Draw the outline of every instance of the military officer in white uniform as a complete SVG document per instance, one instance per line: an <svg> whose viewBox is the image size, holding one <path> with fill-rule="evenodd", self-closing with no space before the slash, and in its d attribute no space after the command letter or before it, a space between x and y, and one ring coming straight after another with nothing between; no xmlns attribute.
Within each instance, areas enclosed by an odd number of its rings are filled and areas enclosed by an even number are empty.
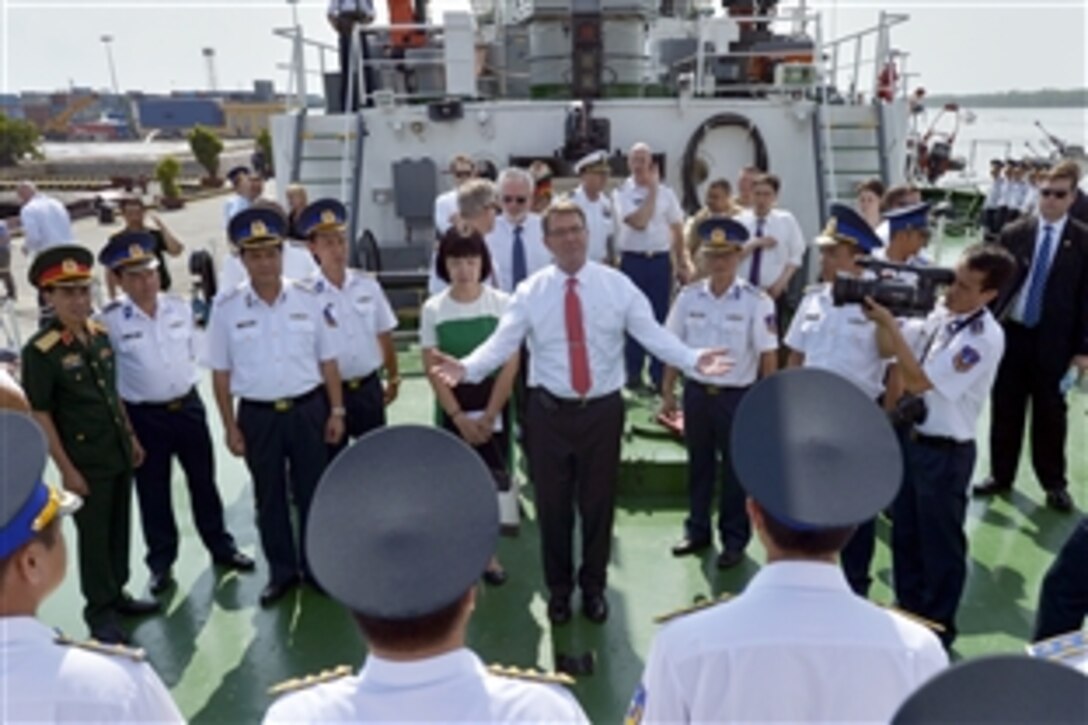
<svg viewBox="0 0 1088 725"><path fill-rule="evenodd" d="M559 686L526 680L551 680L551 676L492 673L465 644L466 631L476 599L476 587L496 547L499 531L498 507L490 472L474 451L460 439L441 429L413 425L384 428L363 437L332 463L322 479L312 506L306 546L318 581L354 615L370 651L358 676L334 673L282 687L292 691L271 706L264 723L385 722L542 723L588 723L577 701ZM441 485L435 485L435 471L442 471Z"/></svg>
<svg viewBox="0 0 1088 725"><path fill-rule="evenodd" d="M854 595L835 560L856 524L872 517L893 499L903 474L898 441L885 416L855 385L826 370L802 369L782 372L754 385L740 405L734 423L732 441L736 471L749 496L747 506L752 523L767 551L767 562L739 597L669 621L652 643L645 670L630 707L627 722L666 723L753 722L887 722L901 701L949 661L936 637L922 625Z"/></svg>
<svg viewBox="0 0 1088 725"><path fill-rule="evenodd" d="M720 347L728 350L735 363L730 373L715 379L693 371L685 380L683 391L684 436L688 455L689 512L683 538L672 547L672 554L680 556L699 551L711 544L711 504L719 477L721 481L718 525L722 547L716 563L721 570L740 564L752 533L744 505L744 494L736 478L729 444L734 413L755 379L773 374L777 368L778 339L774 304L768 294L736 275L742 248L749 235L745 226L729 218L709 218L699 223L700 253L709 277L682 289L667 318L666 327L689 347ZM668 365L664 372L662 414L673 415L677 409L674 391L678 370Z"/></svg>
<svg viewBox="0 0 1088 725"><path fill-rule="evenodd" d="M916 267L929 267L932 263L924 251L931 237L931 232L928 215L930 207L926 202L887 210L883 215L888 227L888 245L875 248L872 252L873 259Z"/></svg>
<svg viewBox="0 0 1088 725"><path fill-rule="evenodd" d="M304 554L293 535L289 508L288 483L299 512L299 542L304 541L306 516L316 484L328 461L326 446L338 443L343 435L345 411L335 343L312 291L282 277L282 245L287 221L273 209L257 208L242 211L231 220L230 234L251 279L217 301L209 330L209 366L213 372L213 385L228 448L234 455L243 457L254 481L258 527L271 578L259 597L265 607L282 598L309 573ZM233 398L240 398L236 413Z"/></svg>
<svg viewBox="0 0 1088 725"><path fill-rule="evenodd" d="M307 282L316 295L323 319L336 344L338 365L343 385L346 435L330 452L330 461L348 442L386 423L385 409L397 396L400 382L397 359L392 336L397 321L386 295L373 276L347 267L348 249L345 233L346 208L338 200L321 198L308 205L300 214L300 224L309 241L310 250L320 262L320 271ZM384 388L378 376L383 366L386 372Z"/></svg>
<svg viewBox="0 0 1088 725"><path fill-rule="evenodd" d="M81 501L75 494L48 486L42 479L46 463L46 442L44 434L28 415L0 410L0 451L18 451L18 455L0 456L0 723L46 722L173 723L185 722L163 684L143 658L142 651L121 646L73 642L36 618L38 608L65 579L67 554L61 518L79 508Z"/></svg>
<svg viewBox="0 0 1088 725"><path fill-rule="evenodd" d="M967 540L964 530L969 482L976 458L976 426L984 404L988 398L1005 348L1003 331L987 308L1013 276L1017 264L1011 255L997 244L970 246L962 256L942 304L923 320L911 320L901 325L886 308L870 302L868 313L880 328L878 340L884 353L895 356L907 396L899 408L913 424L904 445L905 473L903 487L893 507L892 547L894 584L899 607L944 626L942 640L949 648L957 635L955 617L967 574Z"/></svg>
<svg viewBox="0 0 1088 725"><path fill-rule="evenodd" d="M890 363L878 348L875 324L866 316L860 304L835 305L832 296L833 281L839 274L858 279L864 271L857 263L857 257L874 254L883 244L868 222L851 208L842 204L832 204L831 219L823 233L815 240L821 254L821 274L823 282L808 289L787 332L785 343L790 348L789 367L813 367L835 372L853 383L877 405L884 392L885 378ZM875 522L871 520L859 524L854 535L842 552L841 559L849 584L861 596L866 596L871 582L869 571L875 545Z"/></svg>
<svg viewBox="0 0 1088 725"><path fill-rule="evenodd" d="M589 245L588 256L591 261L608 264L612 263L615 257L614 246L615 218L611 195L605 193L605 188L609 180L610 170L607 153L599 150L586 155L575 164L574 169L581 183L571 194L571 198L585 213Z"/></svg>
<svg viewBox="0 0 1088 725"><path fill-rule="evenodd" d="M223 505L216 485L214 454L203 402L195 388L200 378L194 346L192 308L187 300L159 292L158 261L154 255L154 238L146 232L132 232L114 236L99 254L99 261L117 277L125 294L104 308L100 318L107 329L117 362L118 389L134 429L145 450L144 462L135 472L136 488L147 551L145 560L150 571L150 592L160 595L173 583L171 568L178 555L179 537L173 511L171 489L171 464L175 455L185 472L193 516L202 541L216 565L247 572L254 568L253 560L238 551L233 538L225 527Z"/></svg>

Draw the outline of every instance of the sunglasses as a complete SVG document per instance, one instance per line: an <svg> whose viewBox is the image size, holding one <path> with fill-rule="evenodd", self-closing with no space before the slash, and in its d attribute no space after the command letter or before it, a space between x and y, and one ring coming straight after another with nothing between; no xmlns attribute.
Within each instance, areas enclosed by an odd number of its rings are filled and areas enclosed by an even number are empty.
<svg viewBox="0 0 1088 725"><path fill-rule="evenodd" d="M1054 189L1041 189L1040 192L1041 196L1049 198L1062 199L1066 198L1070 192L1066 190Z"/></svg>
<svg viewBox="0 0 1088 725"><path fill-rule="evenodd" d="M503 203L511 203L524 204L527 200L527 196L502 196Z"/></svg>

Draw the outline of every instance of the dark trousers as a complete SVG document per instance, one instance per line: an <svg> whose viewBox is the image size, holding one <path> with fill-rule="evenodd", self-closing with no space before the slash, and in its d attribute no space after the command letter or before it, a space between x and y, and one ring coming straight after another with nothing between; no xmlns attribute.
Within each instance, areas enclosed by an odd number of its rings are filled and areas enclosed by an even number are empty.
<svg viewBox="0 0 1088 725"><path fill-rule="evenodd" d="M113 607L121 597L129 575L131 498L132 494L132 470L127 470L111 476L86 477L90 495L84 498L82 507L74 515L78 541L80 582L81 590L85 599L84 618L88 626L93 629L113 621L115 614Z"/></svg>
<svg viewBox="0 0 1088 725"><path fill-rule="evenodd" d="M178 532L173 509L171 491L171 460L176 456L185 474L194 520L202 542L213 558L219 560L230 557L236 548L234 540L225 527L223 505L216 485L213 447L206 419L205 407L194 389L182 399L170 404L125 404L129 417L138 438L146 453L145 461L135 472L137 497L140 508L143 533L148 550L144 561L152 572L163 572L172 566L178 555Z"/></svg>
<svg viewBox="0 0 1088 725"><path fill-rule="evenodd" d="M659 322L664 322L668 312L672 279L672 270L670 257L668 252L657 253L652 255L624 252L621 256L620 268L645 295L649 301L655 318ZM627 336L625 351L626 378L629 386L641 383L643 367L649 357L650 378L654 387L659 389L662 381L663 367L662 363L648 354L634 338Z"/></svg>
<svg viewBox="0 0 1088 725"><path fill-rule="evenodd" d="M872 580L870 573L871 564L875 549L876 531L874 518L856 526L855 532L841 552L840 557L841 565L847 580L852 590L861 597L867 597Z"/></svg>
<svg viewBox="0 0 1088 725"><path fill-rule="evenodd" d="M369 97L363 100L360 96L362 92L357 81L358 76L351 73L350 67L352 36L351 32L341 32L339 36L338 48L339 52L341 95L341 110L346 113L357 111L361 104L369 107L373 106L373 100ZM368 63L370 59L368 40L365 33L360 33L360 40L362 59L367 62L362 69L368 93L373 93L376 89L374 69ZM349 109L349 89L351 89L351 101Z"/></svg>
<svg viewBox="0 0 1088 725"><path fill-rule="evenodd" d="M343 384L343 399L346 412L345 423L345 435L338 444L329 446L328 460L332 461L348 444L352 440L359 438L369 432L385 425L386 421L383 390L378 374L376 372L358 381L348 381Z"/></svg>
<svg viewBox="0 0 1088 725"><path fill-rule="evenodd" d="M253 479L257 509L257 521L263 549L269 564L271 582L289 581L300 573L309 576L309 570L305 557L305 537L308 512L317 483L327 463L327 449L324 439L324 429L330 410L323 389L315 388L312 392L300 397L286 410L278 410L273 405L244 400L239 404L238 423L245 442L245 461ZM297 547L292 531L288 494L288 485L298 513L299 542Z"/></svg>
<svg viewBox="0 0 1088 725"><path fill-rule="evenodd" d="M584 594L598 594L604 592L610 554L624 412L622 397L615 393L584 403L560 401L541 389L532 389L529 399L527 434L530 472L536 493L546 585L553 596L567 597L574 589L572 539L576 509L582 525L582 561L577 580Z"/></svg>
<svg viewBox="0 0 1088 725"><path fill-rule="evenodd" d="M17 292L13 275L9 268L0 272L0 283L2 283L4 287L6 296L15 302L17 298Z"/></svg>
<svg viewBox="0 0 1088 725"><path fill-rule="evenodd" d="M965 583L967 568L967 540L964 530L969 482L976 458L975 442L938 444L929 441L912 439L905 442L905 472L903 485L894 503L892 534L894 586L899 607L943 625L946 631L940 635L947 648L956 637L955 616Z"/></svg>
<svg viewBox="0 0 1088 725"><path fill-rule="evenodd" d="M497 487L508 483L510 470L509 465L509 452L510 440L509 433L510 417L505 411L502 416L503 424L503 430L494 433L487 443L477 446L472 446L476 453L487 466L495 479ZM454 422L442 410L441 417L441 427L456 436L460 437L460 432Z"/></svg>
<svg viewBox="0 0 1088 725"><path fill-rule="evenodd" d="M724 550L743 552L751 537L750 525L745 508L745 494L740 485L733 467L730 446L731 429L735 412L747 388L711 388L690 380L685 383L683 394L684 432L688 458L689 514L685 522L686 535L693 541L709 541L711 537L711 507L717 480L721 481L718 522L720 537Z"/></svg>
<svg viewBox="0 0 1088 725"><path fill-rule="evenodd" d="M1029 403L1031 410L1031 452L1034 471L1043 488L1049 492L1067 488L1065 449L1067 433L1067 408L1065 398L1059 389L1063 371L1049 372L1043 369L1041 349L1045 349L1046 341L1039 338L1038 331L1011 321L1005 323L1006 345L991 395L992 407L990 437L991 472L995 482L1010 487L1016 479Z"/></svg>
<svg viewBox="0 0 1088 725"><path fill-rule="evenodd" d="M1077 525L1047 572L1043 582L1033 638L1037 641L1069 633L1081 629L1088 614L1088 517L1084 517Z"/></svg>

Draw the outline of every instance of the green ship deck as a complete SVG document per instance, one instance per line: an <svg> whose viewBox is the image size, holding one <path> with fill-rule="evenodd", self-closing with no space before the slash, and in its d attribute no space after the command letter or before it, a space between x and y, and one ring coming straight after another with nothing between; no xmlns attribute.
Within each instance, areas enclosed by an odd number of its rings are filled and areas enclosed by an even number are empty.
<svg viewBox="0 0 1088 725"><path fill-rule="evenodd" d="M683 446L663 436L648 437L631 432L625 437L622 491L619 498L608 596L613 609L607 623L597 626L576 615L570 624L552 629L546 618L532 489L523 489L526 513L519 537L502 539L499 554L511 577L505 587L484 588L470 631L470 644L489 662L551 670L555 653L596 653L595 674L581 678L573 690L595 723L620 720L638 678L654 631L653 616L693 603L698 596L740 592L763 560L762 548L753 540L746 563L726 573L715 570L713 554L674 560L668 547L680 533L685 512ZM365 653L353 623L341 606L305 587L268 610L256 604L267 575L262 560L256 574L217 573L212 567L194 529L181 473L175 466L174 499L183 540L175 572L179 585L164 598L165 613L136 623L132 634L171 690L185 716L194 723L246 723L258 721L271 701L267 689L283 680L342 664L360 665ZM1046 509L1025 456L1015 494L989 503L974 501L969 506L970 567L967 587L960 612L961 636L956 645L957 656L1020 651L1031 632L1041 577L1077 519ZM201 386L216 440L219 481L230 527L244 551L259 557L251 486L242 461L226 453L207 382ZM1071 493L1082 507L1088 500L1088 395L1071 395L1068 454ZM432 399L415 350L402 355L406 372L401 396L390 410L391 423L430 422ZM219 234L220 201L204 201L163 219L192 247ZM85 635L75 565L61 589L41 610L43 620L75 636ZM888 524L879 522L873 599L891 602ZM131 590L144 592L147 579L137 512L134 504ZM77 235L95 249L111 230L87 221L76 223ZM647 423L651 414L645 404L633 404L627 424ZM988 471L986 445L980 446L977 474ZM172 265L182 285L186 281L180 260Z"/></svg>

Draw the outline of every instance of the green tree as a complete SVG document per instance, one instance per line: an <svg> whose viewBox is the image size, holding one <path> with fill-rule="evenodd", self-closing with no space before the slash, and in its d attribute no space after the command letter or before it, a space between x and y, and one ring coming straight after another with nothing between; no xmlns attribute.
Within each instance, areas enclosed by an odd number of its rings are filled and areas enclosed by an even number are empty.
<svg viewBox="0 0 1088 725"><path fill-rule="evenodd" d="M16 165L25 158L39 159L43 157L38 147L40 137L37 127L27 121L10 118L0 112L0 167Z"/></svg>
<svg viewBox="0 0 1088 725"><path fill-rule="evenodd" d="M180 189L178 185L177 180L181 170L181 164L172 156L167 155L155 166L155 176L161 186L163 197L169 199L176 199L180 198Z"/></svg>
<svg viewBox="0 0 1088 725"><path fill-rule="evenodd" d="M190 132L188 138L191 149L197 161L207 172L210 179L218 179L219 163L219 158L224 146L218 135L209 129L198 124Z"/></svg>
<svg viewBox="0 0 1088 725"><path fill-rule="evenodd" d="M264 162L266 169L260 170L268 176L274 175L273 158L273 148L271 135L269 129L265 128L258 133L255 141L257 148L263 156Z"/></svg>

